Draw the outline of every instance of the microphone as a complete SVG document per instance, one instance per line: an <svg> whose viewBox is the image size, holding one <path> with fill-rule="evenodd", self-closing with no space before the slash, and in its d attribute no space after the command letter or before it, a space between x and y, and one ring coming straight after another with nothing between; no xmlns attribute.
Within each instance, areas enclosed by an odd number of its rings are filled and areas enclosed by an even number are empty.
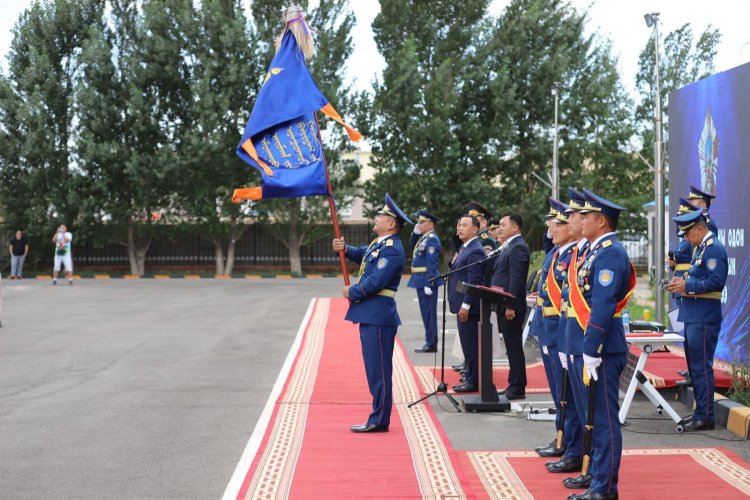
<svg viewBox="0 0 750 500"><path fill-rule="evenodd" d="M498 255L507 248L505 244L504 244L499 247L493 250L486 255L486 258L494 257L494 256Z"/></svg>

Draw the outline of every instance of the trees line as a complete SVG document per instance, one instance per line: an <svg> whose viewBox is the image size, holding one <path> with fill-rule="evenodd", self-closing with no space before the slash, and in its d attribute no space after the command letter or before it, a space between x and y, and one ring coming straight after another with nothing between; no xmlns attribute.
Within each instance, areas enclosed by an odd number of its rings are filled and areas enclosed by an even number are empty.
<svg viewBox="0 0 750 500"><path fill-rule="evenodd" d="M254 0L248 14L239 0L59 0L36 1L17 19L6 72L0 76L0 214L5 229L23 228L31 239L44 240L61 221L76 231L78 242L117 243L127 248L131 274L143 274L153 236L163 225L189 220L213 243L217 274L232 273L236 242L251 220L270 223L269 233L288 248L292 272L301 272L300 248L321 237L318 222L326 218L327 204L320 197L233 205L228 201L235 186L257 183L258 175L235 157L234 150L274 50L273 41L281 29L279 1ZM541 233L548 189L536 178L545 176L551 164L553 111L552 84L560 83L559 158L561 185L587 186L631 208L623 228L641 230L640 204L651 199L653 175L638 155L651 159L653 42L641 52L637 104L625 93L607 39L584 33L588 16L560 0L513 0L497 18L487 14L488 0L447 1L383 0L372 30L387 67L371 92L354 93L346 83L346 65L352 52L351 30L354 20L346 0L320 0L307 18L316 30L318 52L309 66L322 91L365 135L375 152L375 178L358 187L359 166L339 159L349 145L336 126L326 131L326 152L339 207L359 192L375 207L381 206L383 193L390 190L407 209L428 208L442 219L440 231L447 243L463 203L474 199L497 211L516 210L527 219L532 240ZM719 31L708 29L695 44L688 24L665 38L661 87L664 93L712 72ZM115 232L96 232L103 222L119 229Z"/></svg>

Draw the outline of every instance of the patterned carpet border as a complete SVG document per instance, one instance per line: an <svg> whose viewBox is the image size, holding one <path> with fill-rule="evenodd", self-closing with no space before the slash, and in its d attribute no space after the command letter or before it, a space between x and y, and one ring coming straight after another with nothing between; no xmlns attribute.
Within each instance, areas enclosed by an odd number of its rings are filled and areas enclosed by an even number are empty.
<svg viewBox="0 0 750 500"><path fill-rule="evenodd" d="M476 473L490 498L495 499L533 499L532 495L525 487L508 460L510 458L539 458L534 451L474 451L466 453ZM750 497L750 471L732 460L719 450L714 448L698 448L694 449L629 449L623 450L623 456L671 456L678 455L689 456L699 464L730 485L736 488L746 495Z"/></svg>
<svg viewBox="0 0 750 500"><path fill-rule="evenodd" d="M288 385L282 396L269 438L244 498L287 498L294 474L295 467L301 448L308 409L310 400L321 355L330 306L330 299L317 299L315 307L305 339L293 371L290 375Z"/></svg>

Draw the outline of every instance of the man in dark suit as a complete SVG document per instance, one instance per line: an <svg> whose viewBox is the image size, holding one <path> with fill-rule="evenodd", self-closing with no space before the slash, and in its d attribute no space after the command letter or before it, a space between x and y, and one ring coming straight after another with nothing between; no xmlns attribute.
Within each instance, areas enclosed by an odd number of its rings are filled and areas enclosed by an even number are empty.
<svg viewBox="0 0 750 500"><path fill-rule="evenodd" d="M477 219L469 215L464 215L459 220L457 227L458 236L462 243L457 256L451 264L451 270L469 266L449 276L448 291L448 299L451 313L457 314L457 325L462 348L464 353L466 369L465 383L453 387L455 392L473 392L478 390L478 327L480 312L480 303L478 298L458 292L455 287L462 282L469 284L483 285L484 264L475 263L485 258L485 254L478 236L480 225Z"/></svg>
<svg viewBox="0 0 750 500"><path fill-rule="evenodd" d="M506 346L510 368L508 378L508 385L504 393L509 400L525 398L526 375L522 336L527 306L526 301L526 283L530 261L530 254L529 249L521 234L523 223L522 217L516 213L511 212L505 214L500 221L500 229L501 237L504 242L501 252L496 259L491 282L492 286L499 286L516 297L516 304L514 308L501 307L497 312L499 328Z"/></svg>

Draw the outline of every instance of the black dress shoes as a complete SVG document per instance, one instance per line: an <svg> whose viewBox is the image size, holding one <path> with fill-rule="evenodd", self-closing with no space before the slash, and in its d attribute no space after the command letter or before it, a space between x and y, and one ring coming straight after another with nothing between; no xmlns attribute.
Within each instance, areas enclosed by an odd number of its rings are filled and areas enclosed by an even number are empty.
<svg viewBox="0 0 750 500"><path fill-rule="evenodd" d="M580 475L574 478L566 478L562 481L565 487L571 489L588 489L590 485L593 477L589 474L584 475Z"/></svg>
<svg viewBox="0 0 750 500"><path fill-rule="evenodd" d="M432 353L437 352L437 348L426 344L419 348L415 348L414 352L423 353Z"/></svg>
<svg viewBox="0 0 750 500"><path fill-rule="evenodd" d="M546 445L540 446L534 449L535 452L539 453L543 449L555 446L556 442L556 439L551 441ZM503 391L498 391L498 395L501 395L505 393L504 389Z"/></svg>
<svg viewBox="0 0 750 500"><path fill-rule="evenodd" d="M522 400L526 398L525 394L515 393L505 391L504 396L509 400Z"/></svg>
<svg viewBox="0 0 750 500"><path fill-rule="evenodd" d="M683 387L692 386L693 384L691 377L690 378L689 376L684 379L676 381L675 384L679 387Z"/></svg>
<svg viewBox="0 0 750 500"><path fill-rule="evenodd" d="M459 364L457 365L452 365L451 368L455 371L459 372L465 369L465 364Z"/></svg>
<svg viewBox="0 0 750 500"><path fill-rule="evenodd" d="M705 430L715 430L715 422L706 422L698 420L692 420L683 427L685 432L693 432Z"/></svg>
<svg viewBox="0 0 750 500"><path fill-rule="evenodd" d="M382 425L369 424L360 424L352 426L351 429L352 432L360 433L377 432L388 432L389 429L388 426Z"/></svg>
<svg viewBox="0 0 750 500"><path fill-rule="evenodd" d="M689 372L686 368L685 370L681 370L677 371L678 375L679 375L686 378L688 376Z"/></svg>
<svg viewBox="0 0 750 500"><path fill-rule="evenodd" d="M580 472L582 468L582 458L563 457L558 461L551 464L547 466L547 471L554 473L559 473Z"/></svg>
<svg viewBox="0 0 750 500"><path fill-rule="evenodd" d="M464 383L462 384L453 386L453 388L454 392L458 393L462 393L477 392L478 388L477 384L472 384Z"/></svg>
<svg viewBox="0 0 750 500"><path fill-rule="evenodd" d="M556 443L552 445L545 448L537 449L536 453L542 457L561 457L564 456L565 448L557 448L555 445Z"/></svg>
<svg viewBox="0 0 750 500"><path fill-rule="evenodd" d="M589 489L589 490L579 494L572 494L568 496L568 500L618 500L618 493L600 493L594 492Z"/></svg>
<svg viewBox="0 0 750 500"><path fill-rule="evenodd" d="M681 424L687 424L693 421L693 415L689 415L681 419L678 423Z"/></svg>

